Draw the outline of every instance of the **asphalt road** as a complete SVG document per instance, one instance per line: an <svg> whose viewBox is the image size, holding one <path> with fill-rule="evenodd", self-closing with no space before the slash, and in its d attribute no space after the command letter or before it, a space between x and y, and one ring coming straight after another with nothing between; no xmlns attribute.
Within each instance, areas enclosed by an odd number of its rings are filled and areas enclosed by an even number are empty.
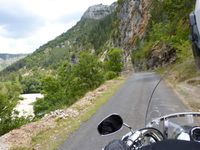
<svg viewBox="0 0 200 150"><path fill-rule="evenodd" d="M102 137L98 134L96 128L98 124L101 120L107 116L112 113L117 113L122 116L123 120L128 124L134 128L132 129L138 129L144 127L145 121L145 114L147 107L148 101L153 89L158 82L160 78L160 76L153 73L143 72L145 73L136 73L129 77L129 78L116 94L110 99L108 103L101 107L93 117L88 121L82 124L80 128L73 134L72 134L64 144L60 146L59 150L100 150L104 146L110 141L114 139L120 139L123 135L129 131L128 129L124 128L115 134L110 136ZM152 101L148 115L148 118L155 117L159 115L163 115L175 112L187 111L187 109L174 93L172 89L171 89L162 81L159 85L153 97Z"/></svg>

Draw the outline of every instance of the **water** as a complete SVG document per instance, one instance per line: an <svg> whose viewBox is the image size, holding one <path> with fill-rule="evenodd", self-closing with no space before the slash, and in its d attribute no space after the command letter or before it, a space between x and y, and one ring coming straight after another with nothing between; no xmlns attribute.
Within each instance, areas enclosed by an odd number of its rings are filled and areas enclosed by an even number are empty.
<svg viewBox="0 0 200 150"><path fill-rule="evenodd" d="M14 110L18 111L19 112L18 117L23 117L21 116L26 117L30 116L34 117L35 116L33 108L33 104L37 99L38 98L43 98L43 95L39 93L34 93L36 94L23 94L19 96L23 98L23 100L19 101L19 102L16 106Z"/></svg>

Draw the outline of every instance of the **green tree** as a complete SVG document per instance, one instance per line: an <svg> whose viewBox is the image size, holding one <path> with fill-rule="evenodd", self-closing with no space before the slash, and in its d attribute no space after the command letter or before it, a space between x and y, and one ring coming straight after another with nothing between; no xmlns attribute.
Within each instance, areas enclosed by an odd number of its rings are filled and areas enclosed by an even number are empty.
<svg viewBox="0 0 200 150"><path fill-rule="evenodd" d="M81 95L86 92L86 91L91 90L99 86L103 81L103 77L102 66L101 62L99 62L96 56L87 52L82 52L84 53L81 53L79 58L79 62L78 64L74 66L73 72L74 78L74 85L76 85L74 91L76 93L79 95Z"/></svg>
<svg viewBox="0 0 200 150"><path fill-rule="evenodd" d="M114 48L116 49L112 49L111 52L110 50L107 56L107 58L105 62L105 68L107 71L111 71L116 73L117 75L122 71L123 65L123 53L121 49Z"/></svg>
<svg viewBox="0 0 200 150"><path fill-rule="evenodd" d="M62 85L60 81L57 77L50 76L43 78L42 85L43 85L42 87L43 89L44 99L40 99L35 102L34 107L34 112L37 116L41 116L48 112L52 110L54 110L62 106L64 97L64 95L63 90L64 92L64 87L62 87Z"/></svg>
<svg viewBox="0 0 200 150"><path fill-rule="evenodd" d="M72 104L79 98L84 95L87 91L91 90L99 86L104 80L102 70L102 66L101 62L99 62L96 56L87 52L82 52L79 57L79 60L77 64L71 64L68 62L66 62L60 67L57 75L53 77L54 76L49 76L44 79L43 82L44 99L39 100L35 103L34 108L34 110L37 116L41 116L48 112L59 108L64 106L68 106Z"/></svg>
<svg viewBox="0 0 200 150"><path fill-rule="evenodd" d="M0 135L2 135L15 128L19 127L24 124L28 122L29 121L22 117L21 118L15 117L13 117L13 110L17 103L19 99L19 94L23 91L18 83L12 83L8 82L6 83L0 83Z"/></svg>
<svg viewBox="0 0 200 150"><path fill-rule="evenodd" d="M41 82L38 76L36 75L32 76L34 75L31 76L23 77L21 81L21 82L23 89L23 93L40 93L41 89Z"/></svg>

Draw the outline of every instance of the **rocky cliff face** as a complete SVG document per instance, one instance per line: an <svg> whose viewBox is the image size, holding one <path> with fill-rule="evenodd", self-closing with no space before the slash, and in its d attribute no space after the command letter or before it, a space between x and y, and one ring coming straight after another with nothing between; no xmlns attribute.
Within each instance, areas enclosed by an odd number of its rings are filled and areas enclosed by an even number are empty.
<svg viewBox="0 0 200 150"><path fill-rule="evenodd" d="M102 4L96 5L89 7L87 11L86 11L82 17L82 19L90 19L99 20L107 16L108 15L109 15L114 11L116 7L116 3L113 3L111 6L103 5Z"/></svg>
<svg viewBox="0 0 200 150"><path fill-rule="evenodd" d="M149 21L150 17L150 9L151 1L153 0L124 0L124 1L119 7L120 12L119 13L119 17L120 21L119 28L120 35L119 40L119 45L126 49L126 50L133 49L136 47L136 44L138 40L142 40L144 38Z"/></svg>
<svg viewBox="0 0 200 150"><path fill-rule="evenodd" d="M145 63L146 63L147 69L155 69L155 68L168 66L170 64L176 63L175 62L177 58L176 51L176 49L175 48L168 44L162 43L163 42L157 43L159 42L155 43L149 51L150 51L149 55Z"/></svg>

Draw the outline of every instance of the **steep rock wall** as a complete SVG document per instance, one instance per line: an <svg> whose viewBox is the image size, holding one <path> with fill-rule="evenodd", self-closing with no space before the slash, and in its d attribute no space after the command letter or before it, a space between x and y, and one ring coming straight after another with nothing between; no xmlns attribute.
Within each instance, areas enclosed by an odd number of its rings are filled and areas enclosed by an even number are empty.
<svg viewBox="0 0 200 150"><path fill-rule="evenodd" d="M119 46L120 46L127 50L127 52L128 54L130 49L135 49L137 44L138 40L142 40L144 37L146 32L150 17L150 11L151 1L153 0L124 0L124 2L119 6L119 17L120 21L119 26L119 34L120 32L119 38L119 42L118 40Z"/></svg>

